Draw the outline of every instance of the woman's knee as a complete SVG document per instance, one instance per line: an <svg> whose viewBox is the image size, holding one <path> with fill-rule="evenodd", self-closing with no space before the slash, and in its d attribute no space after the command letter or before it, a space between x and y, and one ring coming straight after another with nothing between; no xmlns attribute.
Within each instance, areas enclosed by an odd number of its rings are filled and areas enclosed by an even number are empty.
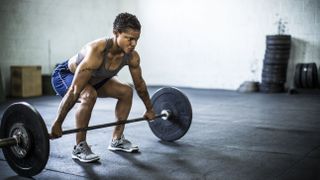
<svg viewBox="0 0 320 180"><path fill-rule="evenodd" d="M91 88L86 88L82 91L79 99L82 104L84 103L89 104L94 104L96 101L98 95L97 94L96 90L94 88L90 87Z"/></svg>
<svg viewBox="0 0 320 180"><path fill-rule="evenodd" d="M128 85L123 85L123 87L121 87L120 93L120 97L128 99L129 98L131 99L133 95L133 91L132 87L131 87Z"/></svg>

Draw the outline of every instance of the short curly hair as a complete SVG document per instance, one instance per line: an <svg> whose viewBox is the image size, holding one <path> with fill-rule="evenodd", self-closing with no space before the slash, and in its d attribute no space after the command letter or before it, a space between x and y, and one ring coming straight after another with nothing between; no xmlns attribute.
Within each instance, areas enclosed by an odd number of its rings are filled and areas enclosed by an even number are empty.
<svg viewBox="0 0 320 180"><path fill-rule="evenodd" d="M141 25L139 21L136 16L126 12L125 13L121 13L117 15L114 21L113 26L113 31L118 32L120 33L125 32L130 28L134 30L136 30L140 31L141 29Z"/></svg>

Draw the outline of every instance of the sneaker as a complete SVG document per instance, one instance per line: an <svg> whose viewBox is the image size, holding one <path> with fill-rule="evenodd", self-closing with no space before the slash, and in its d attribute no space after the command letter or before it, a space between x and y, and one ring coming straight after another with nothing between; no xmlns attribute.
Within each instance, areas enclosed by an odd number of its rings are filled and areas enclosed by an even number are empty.
<svg viewBox="0 0 320 180"><path fill-rule="evenodd" d="M75 144L74 149L72 153L72 157L73 159L77 159L82 162L92 162L96 161L100 159L100 157L92 152L90 147L88 146L87 142L83 141L76 145Z"/></svg>
<svg viewBox="0 0 320 180"><path fill-rule="evenodd" d="M133 145L129 140L125 139L124 135L122 135L122 137L120 139L116 140L112 140L108 148L109 150L116 151L135 152L140 150L139 149L137 145Z"/></svg>

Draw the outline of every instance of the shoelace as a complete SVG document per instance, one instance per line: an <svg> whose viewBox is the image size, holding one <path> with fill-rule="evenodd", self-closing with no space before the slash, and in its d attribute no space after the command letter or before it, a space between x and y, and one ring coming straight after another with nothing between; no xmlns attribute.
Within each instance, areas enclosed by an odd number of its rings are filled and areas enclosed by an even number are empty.
<svg viewBox="0 0 320 180"><path fill-rule="evenodd" d="M124 135L122 135L120 139L113 142L115 146L116 145L117 146L123 144L127 144L125 143L131 144L131 142L129 140L125 139Z"/></svg>
<svg viewBox="0 0 320 180"><path fill-rule="evenodd" d="M124 135L123 134L120 140L121 144L127 143L130 144L132 143L130 141L126 139Z"/></svg>
<svg viewBox="0 0 320 180"><path fill-rule="evenodd" d="M81 152L85 154L86 155L93 154L92 149L91 151L90 145L89 147L87 143L83 143L81 147L80 145L80 148Z"/></svg>
<svg viewBox="0 0 320 180"><path fill-rule="evenodd" d="M123 139L122 142L125 143L131 144L131 142L129 140L125 139Z"/></svg>

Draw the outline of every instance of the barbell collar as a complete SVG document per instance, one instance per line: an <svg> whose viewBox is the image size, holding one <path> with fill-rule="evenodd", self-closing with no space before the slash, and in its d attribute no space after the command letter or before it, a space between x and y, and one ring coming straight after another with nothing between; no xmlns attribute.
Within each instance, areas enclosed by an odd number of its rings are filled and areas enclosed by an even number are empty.
<svg viewBox="0 0 320 180"><path fill-rule="evenodd" d="M167 120L171 118L172 116L172 112L169 110L165 110L167 109L161 111L162 116L163 114L164 116L160 117L164 120Z"/></svg>

